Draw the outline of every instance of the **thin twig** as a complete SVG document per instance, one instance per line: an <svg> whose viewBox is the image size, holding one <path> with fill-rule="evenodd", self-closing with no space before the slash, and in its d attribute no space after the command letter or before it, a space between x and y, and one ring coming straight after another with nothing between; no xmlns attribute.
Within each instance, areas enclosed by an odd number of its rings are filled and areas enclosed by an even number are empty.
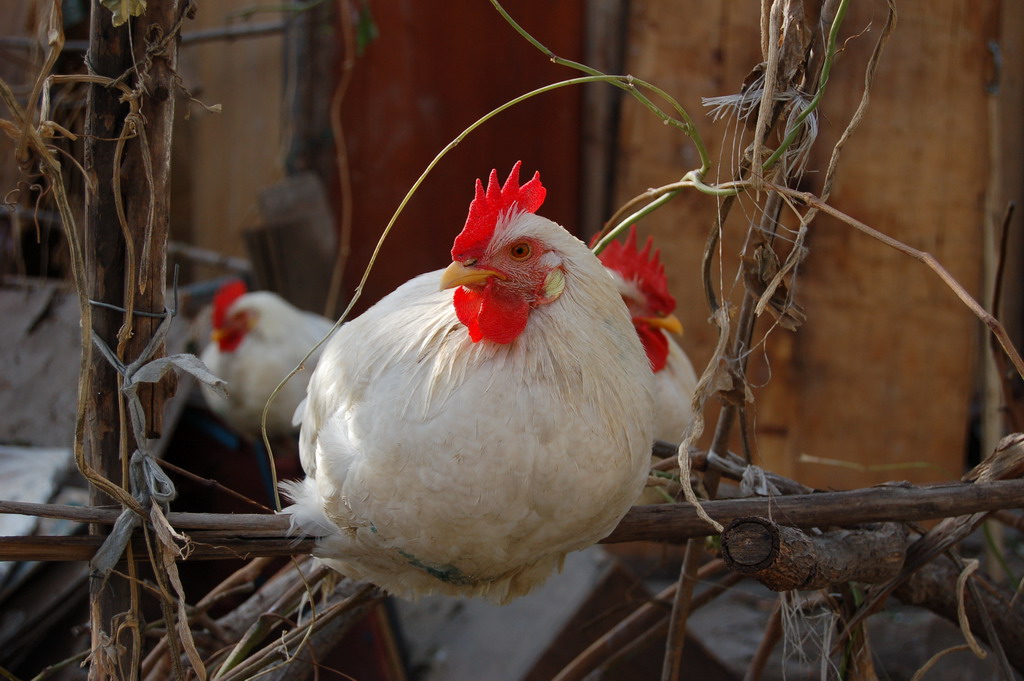
<svg viewBox="0 0 1024 681"><path fill-rule="evenodd" d="M709 154L693 120L685 109L674 99L662 90L646 82L627 76L626 78L606 81L628 92L667 124L677 127L692 140L697 149L701 162L701 168L697 171L702 177L711 167ZM497 0L491 0L491 3L502 17L514 30L556 64L575 69L591 76L607 76L604 73L587 65L560 57L540 42L513 19ZM667 101L680 117L682 121L677 121L666 114L633 86L634 83L642 86ZM595 248L596 252L600 252L600 248Z"/></svg>
<svg viewBox="0 0 1024 681"><path fill-rule="evenodd" d="M291 658L290 647L301 645L312 632L314 627L322 627L332 620L365 604L373 597L376 587L367 584L359 587L355 592L316 616L316 618L296 627L246 660L227 674L221 677L225 681L240 681L253 678L255 673L265 668L279 658L287 659Z"/></svg>
<svg viewBox="0 0 1024 681"><path fill-rule="evenodd" d="M679 579L680 586L673 607L662 673L662 681L676 681L679 677L681 666L681 657L693 592L696 582L695 576L703 551L702 541L690 538L687 543ZM736 368L733 375L744 381L755 320L756 297L748 289L744 295L732 346L725 360ZM723 405L709 451L713 453L726 451L739 406L731 401ZM754 229L772 236L777 228L778 207L771 195L762 214L761 223ZM716 468L709 467L703 478L703 484L709 499L716 499L722 473ZM688 448L681 445L679 456L681 466L689 461ZM692 439L695 434L688 434L688 439Z"/></svg>
<svg viewBox="0 0 1024 681"><path fill-rule="evenodd" d="M968 308L976 316L985 324L996 339L1020 376L1024 379L1024 360L1013 344L1002 323L983 308L934 256L905 244L828 205L813 194L772 184L772 189L802 202L832 216L890 247L925 264L941 279Z"/></svg>
<svg viewBox="0 0 1024 681"><path fill-rule="evenodd" d="M762 171L770 169L793 143L800 132L805 121L816 109L825 93L831 69L837 50L837 43L838 33L844 19L849 0L840 0L837 10L831 25L824 59L815 94L808 106L802 111L795 121L793 126L787 133L783 141L775 151L762 165Z"/></svg>
<svg viewBox="0 0 1024 681"><path fill-rule="evenodd" d="M330 120L335 147L335 161L337 166L340 210L340 219L337 250L323 315L331 319L335 315L342 288L345 268L351 249L351 242L353 207L354 196L347 148L342 121L342 104L354 71L356 55L355 49L356 37L347 0L338 0L338 12L341 24L344 55L341 67L341 76L332 96L329 112Z"/></svg>
<svg viewBox="0 0 1024 681"><path fill-rule="evenodd" d="M761 640L743 678L743 681L759 681L770 656L776 645L783 635L782 618L783 596L781 593L777 599L764 630Z"/></svg>
<svg viewBox="0 0 1024 681"><path fill-rule="evenodd" d="M246 660L254 649L269 635L272 630L281 624L281 619L296 608L304 592L308 591L310 585L314 585L326 577L330 569L322 566L315 569L314 573L307 578L295 580L275 602L256 619L237 643L211 679L215 681L222 678Z"/></svg>
<svg viewBox="0 0 1024 681"><path fill-rule="evenodd" d="M689 539L687 545L679 580L680 584L670 621L669 636L663 663L661 681L676 681L680 676L682 646L684 641L696 566L699 562L702 547L697 540ZM814 112L824 95L832 62L835 56L838 32L844 18L847 1L842 0L833 19L815 94L809 105L801 112L775 152L763 164L757 155L751 163L760 165L754 185L759 187L764 181L763 174L779 160L801 131L804 121ZM745 381L747 361L758 309L757 298L748 288L744 294L731 350L726 360L732 365L731 372L735 380ZM728 402L723 406L710 448L711 452L725 451L739 408L734 402ZM777 217L781 205L777 193L769 197L758 230L771 242L778 225ZM708 283L710 263L722 224L720 218L712 228L705 251L704 270L708 300L713 306L717 302ZM769 17L768 38L764 43L768 50L768 64L778 63L776 55L781 47L770 22L781 20L781 12L777 12ZM709 499L716 498L720 475L716 469L711 469L704 474L703 483ZM767 110L759 112L755 143L756 150L768 131L770 121ZM761 108L775 97L766 82ZM680 445L680 469L685 471L684 458L688 456L687 448ZM783 168L782 184L794 181L789 168ZM764 293L764 301L771 297L771 293ZM773 3L772 9L779 7L782 3ZM797 168L792 174L801 174Z"/></svg>
<svg viewBox="0 0 1024 681"><path fill-rule="evenodd" d="M272 509L234 490L211 478L205 478L198 475L176 465L164 459L156 459L157 463L163 468L183 476L201 485L224 493L245 503L258 508L268 513L273 513Z"/></svg>
<svg viewBox="0 0 1024 681"><path fill-rule="evenodd" d="M857 107L840 137L834 145L824 179L819 197L823 201L828 202L837 173L839 159L843 149L862 121L866 113L875 76L884 50L897 23L897 13L893 1L889 0L887 19L866 66L862 95ZM791 274L802 261L805 255L804 243L808 232L808 228L817 211L812 208L800 217L800 222L795 240L788 256L771 281L767 283L756 312L760 315L783 279Z"/></svg>

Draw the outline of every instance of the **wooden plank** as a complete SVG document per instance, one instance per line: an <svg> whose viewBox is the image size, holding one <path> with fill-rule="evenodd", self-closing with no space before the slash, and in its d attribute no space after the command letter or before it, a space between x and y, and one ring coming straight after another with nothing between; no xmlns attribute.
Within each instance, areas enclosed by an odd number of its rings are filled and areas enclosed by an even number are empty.
<svg viewBox="0 0 1024 681"><path fill-rule="evenodd" d="M799 434L771 455L790 464L795 477L810 477L838 487L902 478L929 480L955 477L962 471L976 367L977 322L929 270L831 220L821 220L807 245L823 257L809 258L803 288L810 317L821 317L796 338ZM832 203L839 209L938 258L963 285L979 295L982 255L983 203L988 163L983 85L989 68L986 42L991 36L985 10L960 1L908 7L901 17L875 84L868 116L844 156ZM793 464L802 452L857 462L857 450L876 454L858 461L868 465L929 463L933 468L859 473L841 468ZM843 68L825 115L844 122L859 100L860 69ZM878 8L865 6L848 16L850 31L877 17ZM850 53L848 62L863 64L871 45L862 39ZM839 133L833 124L812 162L821 167L830 142ZM928 102L926 107L910 106L910 102Z"/></svg>
<svg viewBox="0 0 1024 681"><path fill-rule="evenodd" d="M776 329L752 359L751 377L758 403L750 415L757 453L767 467L817 487L849 488L901 477L920 482L957 477L962 469L976 366L977 322L929 269L831 219L818 218L807 242L811 251L798 281L798 301L807 309L808 323L794 335ZM990 2L980 9L962 0L901 5L899 25L882 59L866 118L844 152L831 204L870 225L936 256L972 293L979 293L984 196L988 165L985 84L992 71L986 42L995 35ZM630 72L663 86L696 115L700 110L698 97L734 93L750 67L760 61L757 3L695 3L684 12L671 2L633 3ZM684 344L701 367L713 348L715 329L706 322L699 263L715 202L691 191L643 222L659 241L687 333ZM824 169L834 144L860 99L865 64L885 17L885 2L852 3L842 31L843 52L835 65L822 109L821 134L810 167ZM697 164L689 143L635 105L625 108L619 197L622 201L650 186L666 184ZM736 303L743 289L733 276L747 221L757 210L747 197L733 211L722 248L724 260L714 279ZM722 145L732 128L697 119L714 160L731 159L738 150ZM906 468L865 470L799 462L803 453L860 466L902 465ZM821 171L808 177L807 189L820 190Z"/></svg>
<svg viewBox="0 0 1024 681"><path fill-rule="evenodd" d="M65 447L72 443L77 409L77 388L80 360L80 315L77 297L64 281L7 277L0 285L0 347L0 365L6 367L0 378L0 432L6 442L43 447ZM165 411L166 425L173 427L185 405L192 379L187 376L181 380L184 387L169 403ZM184 351L189 338L188 322L183 317L172 324L168 339L172 353ZM169 441L165 438L155 445L158 451Z"/></svg>
<svg viewBox="0 0 1024 681"><path fill-rule="evenodd" d="M1024 117L1024 3L1004 2L1000 4L1002 15L999 21L1000 34L994 46L999 50L1001 65L997 74L993 61L988 101L992 107L997 127L990 136L993 155L992 179L999 183L992 201L990 217L997 225L1007 202L1014 201L1017 207L1010 228L1009 257L1003 308L1000 313L1015 343L1020 347L1024 338L1024 288L1013 283L1022 281L1024 262L1024 167L1019 161L1024 155L1024 135L1020 134L1020 122Z"/></svg>
<svg viewBox="0 0 1024 681"><path fill-rule="evenodd" d="M1024 29L1024 3L1001 3L1000 31L999 40L990 44L993 60L992 70L986 89L990 125L989 146L992 161L989 172L985 211L989 223L986 232L992 247L986 259L985 284L986 304L991 303L990 296L994 293L1000 228L1008 203L1016 204L1009 223L1000 301L994 312L1003 322L1017 347L1024 345L1024 287L1019 285L1024 275L1024 168L1018 161L1024 154L1024 135L1020 135L1020 122L1024 116ZM981 452L988 451L1006 427L1014 431L1024 429L1024 383L1011 372L1002 377L994 355L987 351L984 414Z"/></svg>
<svg viewBox="0 0 1024 681"><path fill-rule="evenodd" d="M588 238L599 230L614 208L613 186L615 161L617 156L615 138L618 127L618 115L624 95L620 89L603 85L593 85L585 88L581 121L582 131L581 149L582 165L580 171L580 232ZM626 0L587 0L585 17L586 25L586 64L605 73L619 74L624 72L625 48Z"/></svg>
<svg viewBox="0 0 1024 681"><path fill-rule="evenodd" d="M72 443L77 402L77 384L80 361L79 313L77 296L61 283L42 280L26 280L15 283L7 280L0 290L0 317L6 321L0 325L0 361L6 368L0 378L0 431L7 442L38 446L68 446Z"/></svg>
<svg viewBox="0 0 1024 681"><path fill-rule="evenodd" d="M245 237L256 280L256 288L275 291L300 308L319 314L323 313L337 246L334 217L328 204L322 181L312 172L303 172L287 178L260 193L261 226L245 231Z"/></svg>
<svg viewBox="0 0 1024 681"><path fill-rule="evenodd" d="M513 31L489 4L462 0L446 5L444 13L426 3L382 3L370 5L378 34L358 57L341 111L354 192L352 250L345 273L342 301L351 295L380 233L412 183L437 152L468 125L493 108L532 89L579 73L554 65ZM258 192L282 178L286 161L281 140L292 120L280 120L280 102L286 83L281 69L282 37L273 35L225 43L207 42L183 46L180 65L186 83L203 102L223 104L222 114L209 114L192 106L190 120L180 122L190 148L185 155L193 174L178 184L189 189L193 210L180 216L196 245L236 256L244 255L242 232L258 222ZM526 171L540 170L550 190L543 212L573 231L587 232L578 226L581 89L560 90L519 105L485 125L447 156L406 208L369 281L357 313L411 277L446 264L451 243L464 221L475 179L496 168L505 173L521 158ZM583 0L570 0L552 4L513 0L505 4L514 17L556 52L575 59L583 59ZM252 4L244 0L227 0L199 12L194 30L213 29ZM330 144L329 130L306 130L306 138ZM331 204L337 206L336 178L324 176ZM195 267L197 277L213 274L208 267ZM263 13L260 22L274 21L277 15ZM483 41L465 36L487 36Z"/></svg>
<svg viewBox="0 0 1024 681"><path fill-rule="evenodd" d="M282 142L283 40L281 32L236 40L208 41L183 45L179 57L179 69L188 88L207 105L221 104L221 113L210 113L195 104L181 105L190 114L179 118L176 134L183 142L174 159L184 164L175 174L176 188L188 189L189 209L176 212L175 234L185 236L195 245L233 256L246 256L241 232L259 222L258 193L282 177ZM190 32L240 24L240 13L253 6L248 0L227 0L202 6L188 26ZM280 13L260 12L253 21L263 24L280 20ZM224 272L203 266L194 268L197 277L220 276Z"/></svg>

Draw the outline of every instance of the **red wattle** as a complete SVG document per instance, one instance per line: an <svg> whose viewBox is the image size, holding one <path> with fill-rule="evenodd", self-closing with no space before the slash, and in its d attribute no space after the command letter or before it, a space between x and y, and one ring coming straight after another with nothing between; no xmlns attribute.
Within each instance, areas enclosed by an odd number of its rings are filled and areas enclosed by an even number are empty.
<svg viewBox="0 0 1024 681"><path fill-rule="evenodd" d="M223 352L233 352L238 348L245 336L245 332L240 329L231 329L217 340L219 349Z"/></svg>
<svg viewBox="0 0 1024 681"><path fill-rule="evenodd" d="M467 327L471 339L474 343L479 341L483 337L479 327L478 318L482 301L479 293L464 287L460 287L455 290L453 301L458 320Z"/></svg>
<svg viewBox="0 0 1024 681"><path fill-rule="evenodd" d="M651 365L652 371L656 373L665 368L669 352L668 339L663 331L642 321L634 320L634 325L639 336Z"/></svg>
<svg viewBox="0 0 1024 681"><path fill-rule="evenodd" d="M471 339L474 343L484 339L501 344L511 343L525 329L529 316L530 306L522 297L507 294L491 280L480 290L461 287L455 291L453 302L459 320L467 327Z"/></svg>

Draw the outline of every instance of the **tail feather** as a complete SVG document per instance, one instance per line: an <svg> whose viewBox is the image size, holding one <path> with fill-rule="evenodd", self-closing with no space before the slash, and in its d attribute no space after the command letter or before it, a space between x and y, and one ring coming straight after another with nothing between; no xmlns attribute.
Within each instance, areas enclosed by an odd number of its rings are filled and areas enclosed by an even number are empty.
<svg viewBox="0 0 1024 681"><path fill-rule="evenodd" d="M302 424L302 422L308 397L308 396L302 399L298 404L292 416L291 423L294 428L299 428Z"/></svg>
<svg viewBox="0 0 1024 681"><path fill-rule="evenodd" d="M331 535L339 532L337 528L324 513L315 479L308 476L302 480L283 481L278 484L283 496L295 503L283 509L282 513L289 516L290 524L290 533L297 535L305 535L322 537Z"/></svg>

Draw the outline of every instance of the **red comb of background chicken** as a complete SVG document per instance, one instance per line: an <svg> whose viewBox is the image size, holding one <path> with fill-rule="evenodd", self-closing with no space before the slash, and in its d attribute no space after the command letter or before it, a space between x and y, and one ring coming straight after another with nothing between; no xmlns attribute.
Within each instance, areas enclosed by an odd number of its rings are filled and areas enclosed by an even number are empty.
<svg viewBox="0 0 1024 681"><path fill-rule="evenodd" d="M619 273L624 280L634 282L643 294L648 304L654 313L660 315L667 315L673 312L676 306L676 301L669 291L663 264L660 261L660 249L651 253L653 238L649 235L643 251L637 249L636 229L634 224L624 244L617 241L611 242L598 257L605 266Z"/></svg>
<svg viewBox="0 0 1024 681"><path fill-rule="evenodd" d="M213 328L218 329L223 328L227 313L233 303L240 297L247 292L247 286L242 280L233 280L221 286L214 297L212 318Z"/></svg>
<svg viewBox="0 0 1024 681"><path fill-rule="evenodd" d="M525 184L519 186L519 172L522 161L517 161L503 186L498 183L496 170L491 170L486 193L480 180L476 181L474 198L470 205L467 219L464 228L455 240L452 250L453 260L461 261L484 249L492 237L500 215L512 211L534 213L542 204L546 195L546 190L541 183L538 172Z"/></svg>

